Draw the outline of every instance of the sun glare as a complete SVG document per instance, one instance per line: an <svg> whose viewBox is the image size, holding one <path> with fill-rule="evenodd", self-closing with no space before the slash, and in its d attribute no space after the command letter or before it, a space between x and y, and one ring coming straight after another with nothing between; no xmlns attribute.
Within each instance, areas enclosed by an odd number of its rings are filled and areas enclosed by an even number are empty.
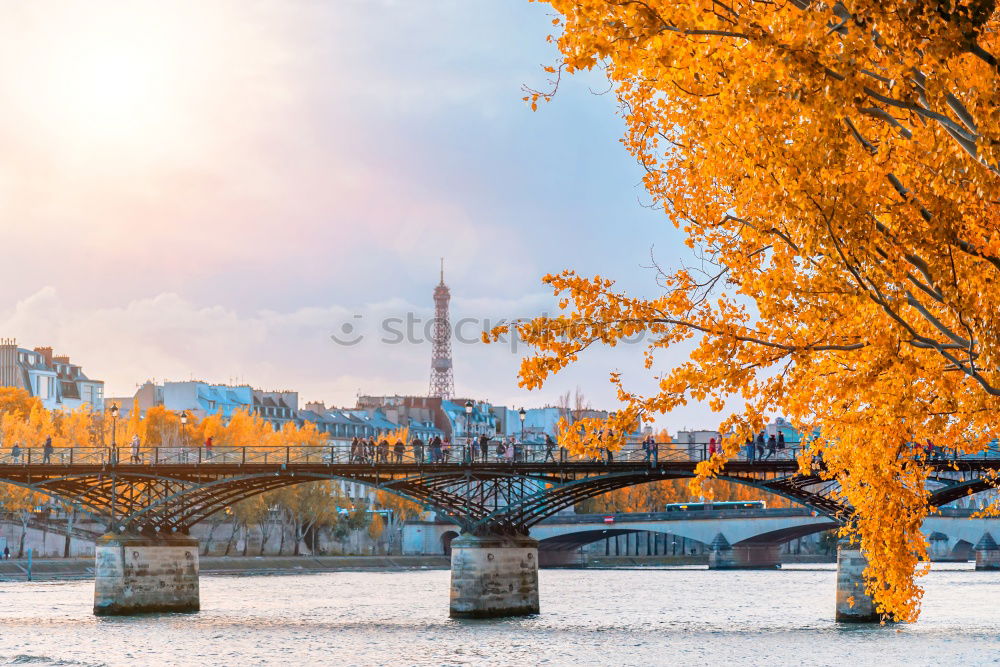
<svg viewBox="0 0 1000 667"><path fill-rule="evenodd" d="M26 20L27 29L20 55L31 64L24 104L29 107L27 114L64 148L136 148L166 147L182 139L186 118L197 117L198 104L205 95L225 95L205 82L222 79L220 62L226 56L208 36L219 29L219 17L208 12L196 13L186 4L136 2L131 4L100 4L102 11L77 11L71 20L52 22L48 12Z"/></svg>
<svg viewBox="0 0 1000 667"><path fill-rule="evenodd" d="M67 107L77 117L81 130L90 130L104 135L120 133L128 134L151 129L171 111L171 97L168 89L172 82L167 64L158 54L132 41L111 43L67 64L62 92L66 99Z"/></svg>

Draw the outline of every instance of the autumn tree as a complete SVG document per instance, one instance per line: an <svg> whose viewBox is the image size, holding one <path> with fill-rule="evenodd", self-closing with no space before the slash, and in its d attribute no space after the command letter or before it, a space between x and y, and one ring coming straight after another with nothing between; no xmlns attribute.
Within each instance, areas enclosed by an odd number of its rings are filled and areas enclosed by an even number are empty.
<svg viewBox="0 0 1000 667"><path fill-rule="evenodd" d="M379 542L383 534L386 527L386 522L384 521L379 513L376 512L371 515L368 527L368 535L372 542L373 555L377 551Z"/></svg>
<svg viewBox="0 0 1000 667"><path fill-rule="evenodd" d="M49 501L49 497L19 486L8 484L0 484L0 509L14 517L20 523L20 531L17 548L17 557L20 558L24 556L25 539L30 522L35 513L35 508Z"/></svg>
<svg viewBox="0 0 1000 667"><path fill-rule="evenodd" d="M707 401L722 416L726 455L700 467L705 477L719 470L746 436L761 429L768 414L786 414L801 431L821 430L802 459L822 453L826 474L839 481L840 495L855 510L850 527L869 557L869 589L883 613L914 620L922 592L913 578L927 549L919 528L927 512L926 465L913 443L945 443L963 453L979 452L995 434L1000 392L1000 229L998 211L1000 28L993 0L854 0L849 2L674 0L547 0L554 9L559 61L551 70L556 88L561 75L598 67L606 74L626 124L624 144L642 167L649 197L682 231L697 260L690 266L659 271L662 295L646 300L615 290L613 280L566 271L545 277L560 299L562 313L519 325L521 336L538 352L521 365L522 385L533 389L592 345L616 345L626 337L646 333L648 369L653 370L660 350L695 339L689 361L656 374L657 390L648 396L631 392L620 374L611 375L625 406L618 421L670 410L691 400ZM567 434L572 448L585 450L598 424L577 425ZM527 93L533 107L555 89Z"/></svg>
<svg viewBox="0 0 1000 667"><path fill-rule="evenodd" d="M226 555L228 555L237 532L241 530L243 534L243 546L242 555L246 556L249 548L250 540L250 527L254 525L258 526L268 520L270 513L270 508L262 493L239 501L231 505L229 514L233 523L232 531L229 542L227 544ZM260 549L262 555L266 542L266 537L264 537Z"/></svg>
<svg viewBox="0 0 1000 667"><path fill-rule="evenodd" d="M387 553L392 554L395 543L396 537L400 532L404 523L421 517L425 511L423 507L414 502L396 494L383 491L375 491L375 504L382 509L389 510L385 520L385 531L388 536Z"/></svg>
<svg viewBox="0 0 1000 667"><path fill-rule="evenodd" d="M301 546L307 537L315 535L315 531L338 521L337 505L334 501L334 492L332 483L328 481L319 481L300 484L284 488L274 492L273 496L276 506L284 516L286 524L290 530L293 543L293 555L299 555ZM310 547L315 552L316 543L314 538Z"/></svg>
<svg viewBox="0 0 1000 667"><path fill-rule="evenodd" d="M701 502L697 498L701 495L716 502L739 501L765 501L768 508L783 508L793 506L789 500L748 486L737 485L709 479L699 486L697 495L692 495L691 485L685 480L667 480L637 485L614 490L578 503L575 509L577 513L663 512L666 504L681 502Z"/></svg>

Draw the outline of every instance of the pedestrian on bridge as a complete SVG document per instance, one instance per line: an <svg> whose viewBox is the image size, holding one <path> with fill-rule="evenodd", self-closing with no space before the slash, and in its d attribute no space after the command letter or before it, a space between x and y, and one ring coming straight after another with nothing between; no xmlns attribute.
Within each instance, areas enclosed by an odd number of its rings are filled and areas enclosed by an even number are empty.
<svg viewBox="0 0 1000 667"><path fill-rule="evenodd" d="M719 453L718 446L715 438L711 436L708 446L708 457L711 458L716 454Z"/></svg>
<svg viewBox="0 0 1000 667"><path fill-rule="evenodd" d="M926 460L930 461L937 457L937 448L933 444L930 439L926 440L925 450Z"/></svg>
<svg viewBox="0 0 1000 667"><path fill-rule="evenodd" d="M786 444L785 437L783 432L779 431L777 438L777 443L778 457L781 458L784 456L784 452L786 448Z"/></svg>
<svg viewBox="0 0 1000 667"><path fill-rule="evenodd" d="M213 436L207 436L205 443L205 455L207 460L211 460L213 457Z"/></svg>
<svg viewBox="0 0 1000 667"><path fill-rule="evenodd" d="M130 461L133 463L141 463L140 450L140 439L137 434L133 434L131 441L131 457Z"/></svg>
<svg viewBox="0 0 1000 667"><path fill-rule="evenodd" d="M767 444L767 452L764 460L768 460L774 456L777 446L777 441L775 435L771 434L768 439Z"/></svg>
<svg viewBox="0 0 1000 667"><path fill-rule="evenodd" d="M548 462L550 459L552 462L556 462L554 455L554 450L557 444L549 434L545 434L545 448L546 450L544 462Z"/></svg>
<svg viewBox="0 0 1000 667"><path fill-rule="evenodd" d="M765 449L765 442L764 433L762 430L758 435L756 441L756 450L757 460L763 460Z"/></svg>
<svg viewBox="0 0 1000 667"><path fill-rule="evenodd" d="M644 448L645 450L645 460L648 464L652 459L652 464L655 465L658 463L658 444L653 435L649 434L645 440Z"/></svg>
<svg viewBox="0 0 1000 667"><path fill-rule="evenodd" d="M419 464L423 463L424 447L423 441L418 437L414 437L411 443L411 447L415 463Z"/></svg>
<svg viewBox="0 0 1000 667"><path fill-rule="evenodd" d="M754 454L755 448L754 441L752 436L748 436L744 445L746 454L746 458L748 462L753 463L754 461Z"/></svg>
<svg viewBox="0 0 1000 667"><path fill-rule="evenodd" d="M52 437L48 436L44 444L43 451L43 463L47 464L51 462L51 456L53 452Z"/></svg>
<svg viewBox="0 0 1000 667"><path fill-rule="evenodd" d="M16 442L11 449L11 458L13 463L16 464L20 463L21 449L20 447Z"/></svg>
<svg viewBox="0 0 1000 667"><path fill-rule="evenodd" d="M379 463L387 463L389 459L389 443L387 439L383 438L379 443L378 448L378 457Z"/></svg>
<svg viewBox="0 0 1000 667"><path fill-rule="evenodd" d="M401 439L397 439L393 449L395 457L395 463L400 465L403 461L403 458L405 450L405 446Z"/></svg>
<svg viewBox="0 0 1000 667"><path fill-rule="evenodd" d="M479 436L479 448L482 462L485 463L488 461L489 449L489 437L484 433Z"/></svg>

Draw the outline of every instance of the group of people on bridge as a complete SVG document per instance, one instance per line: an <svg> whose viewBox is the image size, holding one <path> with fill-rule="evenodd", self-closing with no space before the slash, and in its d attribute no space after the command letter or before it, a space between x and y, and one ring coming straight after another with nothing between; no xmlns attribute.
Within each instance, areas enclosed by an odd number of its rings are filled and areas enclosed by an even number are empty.
<svg viewBox="0 0 1000 667"><path fill-rule="evenodd" d="M550 435L546 435L542 445L530 445L520 442L512 435L505 440L499 438L495 445L489 436L482 434L477 438L470 438L464 443L453 443L449 437L435 436L425 443L420 437L414 437L409 444L409 457L407 445L399 437L391 444L386 436L377 441L374 437L366 438L355 437L350 444L349 462L367 464L401 464L405 462L439 464L454 462L468 463L493 461L514 463L523 462L556 462L556 449L559 449L559 459L565 461L565 452ZM335 451L331 449L331 459L336 457Z"/></svg>
<svg viewBox="0 0 1000 667"><path fill-rule="evenodd" d="M756 461L765 461L775 458L783 458L786 450L786 442L784 434L780 431L776 434L771 434L765 438L765 434L762 430L755 439L748 436L744 445L744 449L747 461L752 463ZM710 445L710 451L714 443L714 437Z"/></svg>

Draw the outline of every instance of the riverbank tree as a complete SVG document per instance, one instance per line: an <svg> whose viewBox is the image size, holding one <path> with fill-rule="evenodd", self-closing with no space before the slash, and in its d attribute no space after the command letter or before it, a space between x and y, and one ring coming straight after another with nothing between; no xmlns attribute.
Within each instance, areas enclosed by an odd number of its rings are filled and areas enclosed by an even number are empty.
<svg viewBox="0 0 1000 667"><path fill-rule="evenodd" d="M1000 63L1000 27L993 0L853 0L849 2L674 0L547 0L556 12L553 39L559 51L550 89L527 91L532 107L555 94L561 76L596 68L605 72L625 123L624 146L640 163L650 200L679 228L696 259L685 266L657 270L661 295L640 299L615 288L613 279L564 271L544 278L560 299L561 313L518 324L519 334L536 352L521 363L521 385L534 389L595 345L615 345L644 334L647 367L656 377L656 391L640 395L617 371L610 375L624 405L610 424L577 422L563 437L572 450L593 450L596 433L619 433L637 418L666 412L691 400L705 401L720 414L725 452L698 468L705 479L720 470L745 438L761 430L769 415L784 414L803 432L821 432L800 457L804 469L818 456L855 513L849 528L869 557L868 588L881 612L906 621L917 617L922 592L915 579L928 552L919 528L929 509L924 444L948 445L961 453L979 453L995 435L1000 395L1000 180ZM688 360L661 372L657 360L664 350L683 343L694 345Z"/></svg>

